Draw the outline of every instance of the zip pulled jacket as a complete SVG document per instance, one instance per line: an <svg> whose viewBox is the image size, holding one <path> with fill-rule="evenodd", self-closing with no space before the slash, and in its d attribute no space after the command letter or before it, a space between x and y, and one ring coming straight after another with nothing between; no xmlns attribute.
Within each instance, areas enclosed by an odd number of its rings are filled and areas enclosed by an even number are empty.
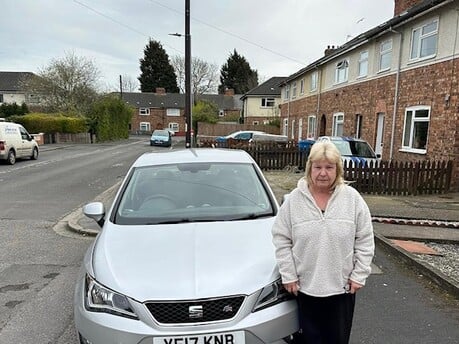
<svg viewBox="0 0 459 344"><path fill-rule="evenodd" d="M301 178L298 182L297 188L292 191L280 208L272 229L273 243L276 249L276 258L283 283L299 282L299 291L311 296L323 297L345 293L349 279L363 285L371 272L371 264L374 253L374 239L372 222L370 212L366 203L359 193L353 188L344 184L336 186L323 214L309 190L305 178Z"/></svg>

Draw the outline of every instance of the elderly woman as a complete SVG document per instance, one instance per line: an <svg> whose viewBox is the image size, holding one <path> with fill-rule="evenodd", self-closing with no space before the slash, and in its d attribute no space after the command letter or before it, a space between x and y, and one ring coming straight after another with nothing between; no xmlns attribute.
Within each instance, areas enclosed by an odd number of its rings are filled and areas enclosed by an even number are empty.
<svg viewBox="0 0 459 344"><path fill-rule="evenodd" d="M277 261L283 284L287 291L297 296L299 308L299 319L304 343L348 343L351 331L355 300L355 294L364 284L371 271L371 263L374 253L374 241L371 217L367 204L357 191L344 183L342 158L335 145L330 142L317 142L312 146L306 166L305 177L299 180L297 187L292 191L280 209L272 229Z"/></svg>

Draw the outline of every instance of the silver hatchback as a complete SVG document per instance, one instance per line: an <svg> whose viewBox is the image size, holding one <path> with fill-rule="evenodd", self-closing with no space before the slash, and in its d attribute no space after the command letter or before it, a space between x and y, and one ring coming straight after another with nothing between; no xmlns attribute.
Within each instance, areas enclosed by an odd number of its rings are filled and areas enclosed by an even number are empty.
<svg viewBox="0 0 459 344"><path fill-rule="evenodd" d="M143 154L131 167L118 192L110 210L106 213L102 203L90 203L84 207L84 213L103 226L101 231L87 252L75 290L74 307L76 329L81 343L207 344L278 343L288 342L298 328L296 303L283 289L276 264L270 229L279 208L272 191L254 160L245 151L214 149L188 149L176 151Z"/></svg>

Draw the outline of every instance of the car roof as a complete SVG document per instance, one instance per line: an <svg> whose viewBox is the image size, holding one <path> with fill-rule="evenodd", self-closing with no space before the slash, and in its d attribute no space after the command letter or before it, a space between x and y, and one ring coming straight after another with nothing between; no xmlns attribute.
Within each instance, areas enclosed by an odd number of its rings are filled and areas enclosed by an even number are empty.
<svg viewBox="0 0 459 344"><path fill-rule="evenodd" d="M139 167L177 163L201 163L210 162L233 163L255 163L251 156L246 152L242 150L230 149L202 148L193 149L192 147L187 149L175 150L164 152L159 152L145 153L142 155L134 162L133 167Z"/></svg>
<svg viewBox="0 0 459 344"><path fill-rule="evenodd" d="M324 140L337 141L353 141L366 142L365 140L357 138L345 136L321 136L316 140L319 141L322 139Z"/></svg>

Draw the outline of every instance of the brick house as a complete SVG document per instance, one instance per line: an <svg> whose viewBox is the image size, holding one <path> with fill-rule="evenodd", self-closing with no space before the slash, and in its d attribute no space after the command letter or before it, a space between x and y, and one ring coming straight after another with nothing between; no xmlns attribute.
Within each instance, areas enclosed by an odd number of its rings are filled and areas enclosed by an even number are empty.
<svg viewBox="0 0 459 344"><path fill-rule="evenodd" d="M157 88L155 93L123 93L122 97L125 102L135 108L129 130L132 133L150 133L156 129L169 128L178 135L184 135L186 131L185 108L185 94L171 93L166 93L164 88ZM239 118L242 106L240 99L240 95L235 95L233 90L228 90L223 94L204 94L196 96L196 100L203 100L210 101L216 104L219 110L219 116L221 119L230 116Z"/></svg>
<svg viewBox="0 0 459 344"><path fill-rule="evenodd" d="M425 1L395 0L394 17L386 22L337 47L329 46L322 57L285 79L281 84L282 91L281 114L281 132L293 139L313 138L322 135L342 135L362 138L371 143L384 160L418 161L423 160L454 160L453 179L453 190L459 190L459 118L458 87L459 21L458 0L433 0Z"/></svg>
<svg viewBox="0 0 459 344"><path fill-rule="evenodd" d="M250 90L241 97L242 103L243 101L242 115L245 124L250 124L254 125L263 124L269 124L274 119L280 119L280 110L279 105L281 101L281 91L280 84L287 77L273 77L258 86Z"/></svg>

